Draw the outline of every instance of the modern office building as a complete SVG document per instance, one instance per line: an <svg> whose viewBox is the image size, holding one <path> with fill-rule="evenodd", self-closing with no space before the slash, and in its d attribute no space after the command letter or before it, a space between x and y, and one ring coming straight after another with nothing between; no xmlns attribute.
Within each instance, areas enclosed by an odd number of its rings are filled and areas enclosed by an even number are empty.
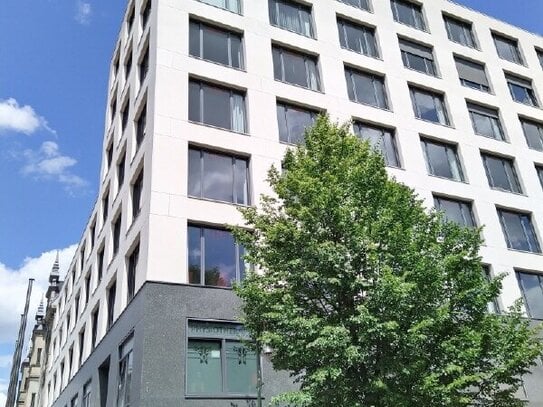
<svg viewBox="0 0 543 407"><path fill-rule="evenodd" d="M242 407L255 405L258 360L262 361L264 398L292 387L287 373L273 371L265 354L258 357L240 340L247 335L238 321L240 304L229 286L244 276L243 248L237 245L224 225L242 223L237 207L257 204L259 195L270 192L265 180L269 166L279 166L285 150L303 138L303 130L322 111L341 122L352 121L353 132L381 147L391 175L415 189L431 208L435 206L463 225L485 225L481 254L490 275L507 273L496 309L507 307L520 297L525 299L527 318L543 319L543 109L543 38L445 0L130 0L112 59L99 194L66 277L48 303L49 327L39 406L171 406ZM542 366L525 378L525 396L532 406L543 406Z"/></svg>

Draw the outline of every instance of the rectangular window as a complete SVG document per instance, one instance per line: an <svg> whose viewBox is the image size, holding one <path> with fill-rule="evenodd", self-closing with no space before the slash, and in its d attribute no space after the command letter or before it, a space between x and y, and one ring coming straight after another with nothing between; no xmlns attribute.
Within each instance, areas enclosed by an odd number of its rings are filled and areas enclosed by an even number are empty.
<svg viewBox="0 0 543 407"><path fill-rule="evenodd" d="M416 118L444 125L450 125L449 119L444 100L444 95L439 93L421 89L420 88L410 87L410 92Z"/></svg>
<svg viewBox="0 0 543 407"><path fill-rule="evenodd" d="M309 37L314 38L314 35L311 12L311 7L289 0L268 0L270 23L275 26L287 30Z"/></svg>
<svg viewBox="0 0 543 407"><path fill-rule="evenodd" d="M241 133L246 133L245 93L235 90L217 86L194 80L190 80L189 101L189 120Z"/></svg>
<svg viewBox="0 0 543 407"><path fill-rule="evenodd" d="M534 106L538 107L538 102L534 91L532 85L532 81L527 79L522 78L514 75L507 74L505 75L511 95L514 101L522 103L527 105Z"/></svg>
<svg viewBox="0 0 543 407"><path fill-rule="evenodd" d="M107 294L107 304L108 308L107 313L107 328L109 329L112 325L114 321L115 310L116 288L116 282L114 282L109 288Z"/></svg>
<svg viewBox="0 0 543 407"><path fill-rule="evenodd" d="M401 0L391 0L391 4L393 15L395 21L415 28L421 30L426 31L426 28L422 11L422 5L414 3L409 1Z"/></svg>
<svg viewBox="0 0 543 407"><path fill-rule="evenodd" d="M111 104L110 107L110 119L112 124L115 118L117 106L116 96L115 94L112 98Z"/></svg>
<svg viewBox="0 0 543 407"><path fill-rule="evenodd" d="M151 13L151 4L152 0L147 0L141 12L141 22L142 29L143 31L146 27Z"/></svg>
<svg viewBox="0 0 543 407"><path fill-rule="evenodd" d="M124 180L125 174L126 154L125 152L122 157L121 161L118 162L117 167L117 190L120 191L122 187Z"/></svg>
<svg viewBox="0 0 543 407"><path fill-rule="evenodd" d="M117 407L127 407L131 405L131 399L130 395L131 391L131 383L133 364L133 335L132 335L122 343L119 349L119 365L118 382Z"/></svg>
<svg viewBox="0 0 543 407"><path fill-rule="evenodd" d="M147 108L147 104L145 104L141 110L141 111L136 122L136 130L135 134L136 140L136 148L137 150L142 143L145 137L146 131L146 124Z"/></svg>
<svg viewBox="0 0 543 407"><path fill-rule="evenodd" d="M339 0L339 1L357 8L362 9L368 11L370 11L370 7L369 0Z"/></svg>
<svg viewBox="0 0 543 407"><path fill-rule="evenodd" d="M543 50L539 49L536 49L537 56L541 66L543 69Z"/></svg>
<svg viewBox="0 0 543 407"><path fill-rule="evenodd" d="M85 305L87 304L90 298L91 292L90 293L91 287L91 277L90 273L86 276L85 281Z"/></svg>
<svg viewBox="0 0 543 407"><path fill-rule="evenodd" d="M100 249L97 255L97 285L101 280L103 275L104 263L104 248Z"/></svg>
<svg viewBox="0 0 543 407"><path fill-rule="evenodd" d="M117 253L119 248L120 243L121 229L121 225L122 217L120 214L115 221L113 227L112 235L113 239L113 255L114 257Z"/></svg>
<svg viewBox="0 0 543 407"><path fill-rule="evenodd" d="M380 151L387 166L400 167L400 164L393 130L368 124L359 122L354 122L354 133L363 140L367 140L375 148Z"/></svg>
<svg viewBox="0 0 543 407"><path fill-rule="evenodd" d="M454 199L446 198L438 196L434 196L434 203L436 210L443 211L445 219L449 221L454 222L464 227L476 227L472 210L472 203L470 202Z"/></svg>
<svg viewBox="0 0 543 407"><path fill-rule="evenodd" d="M354 23L346 19L338 18L337 21L339 36L341 47L364 55L376 58L379 56L375 35L375 28L371 28L363 25Z"/></svg>
<svg viewBox="0 0 543 407"><path fill-rule="evenodd" d="M421 145L425 156L428 173L432 175L458 181L465 181L457 152L457 146L428 139L421 139Z"/></svg>
<svg viewBox="0 0 543 407"><path fill-rule="evenodd" d="M277 46L273 46L272 50L274 70L274 79L317 91L321 91L320 77L319 73L317 57L299 52L285 49Z"/></svg>
<svg viewBox="0 0 543 407"><path fill-rule="evenodd" d="M189 47L190 55L199 58L236 68L243 69L243 56L242 35L228 30L197 21L191 19L189 34Z"/></svg>
<svg viewBox="0 0 543 407"><path fill-rule="evenodd" d="M303 142L306 128L313 126L317 117L318 113L314 111L296 106L286 104L278 102L277 105L277 118L279 131L280 141L291 144L297 144Z"/></svg>
<svg viewBox="0 0 543 407"><path fill-rule="evenodd" d="M105 223L108 215L109 203L109 193L107 190L102 199L102 217L103 223Z"/></svg>
<svg viewBox="0 0 543 407"><path fill-rule="evenodd" d="M98 307L92 312L91 319L91 350L95 350L94 349L96 345L98 328L99 307Z"/></svg>
<svg viewBox="0 0 543 407"><path fill-rule="evenodd" d="M89 381L84 385L83 389L82 406L83 407L91 407L91 381Z"/></svg>
<svg viewBox="0 0 543 407"><path fill-rule="evenodd" d="M476 46L475 40L471 23L456 19L450 16L443 16L449 40L471 48L475 48Z"/></svg>
<svg viewBox="0 0 543 407"><path fill-rule="evenodd" d="M498 300L498 298L493 299L495 300L489 302L487 306L488 308L488 312L496 314L498 314L501 312ZM487 264L482 266L485 278L490 282L492 279L490 268Z"/></svg>
<svg viewBox="0 0 543 407"><path fill-rule="evenodd" d="M132 7L127 17L127 32L130 33L131 29L132 29L135 17L135 15L134 8Z"/></svg>
<svg viewBox="0 0 543 407"><path fill-rule="evenodd" d="M244 253L244 248L236 243L232 234L228 231L220 229L188 225L188 257L189 279L189 284L198 284L212 286L231 287L233 282L242 280L245 274Z"/></svg>
<svg viewBox="0 0 543 407"><path fill-rule="evenodd" d="M79 349L78 347L79 353L79 358L78 362L79 364L79 368L82 364L84 359L83 360L84 354L85 332L85 325L79 333Z"/></svg>
<svg viewBox="0 0 543 407"><path fill-rule="evenodd" d="M403 63L405 67L413 70L427 74L432 76L436 76L436 70L434 62L433 51L431 47L426 46L400 38L399 42Z"/></svg>
<svg viewBox="0 0 543 407"><path fill-rule="evenodd" d="M122 108L121 113L121 128L122 132L124 132L126 128L128 123L129 113L129 105L128 101L127 101Z"/></svg>
<svg viewBox="0 0 543 407"><path fill-rule="evenodd" d="M234 13L241 14L241 0L199 0L200 2L220 8L226 10L230 11Z"/></svg>
<svg viewBox="0 0 543 407"><path fill-rule="evenodd" d="M354 102L365 104L376 107L385 109L389 108L385 87L385 81L383 76L379 76L371 73L355 70L351 68L345 67L345 74L349 99Z"/></svg>
<svg viewBox="0 0 543 407"><path fill-rule="evenodd" d="M514 163L513 159L483 153L482 157L489 184L492 188L517 193L523 193L514 167Z"/></svg>
<svg viewBox="0 0 543 407"><path fill-rule="evenodd" d="M142 85L147 75L149 68L149 46L147 46L143 56L140 61L138 67L139 78L140 86ZM151 0L148 1L149 4Z"/></svg>
<svg viewBox="0 0 543 407"><path fill-rule="evenodd" d="M510 38L494 33L492 35L498 55L502 59L507 60L511 62L519 64L524 64L522 59L517 39Z"/></svg>
<svg viewBox="0 0 543 407"><path fill-rule="evenodd" d="M543 189L543 166L541 165L535 165L536 172L538 176L540 183Z"/></svg>
<svg viewBox="0 0 543 407"><path fill-rule="evenodd" d="M541 253L540 247L532 222L530 214L502 209L498 209L498 213L508 248L518 250L536 253Z"/></svg>
<svg viewBox="0 0 543 407"><path fill-rule="evenodd" d="M187 384L187 395L199 395L228 396L237 395L241 397L252 396L256 394L257 376L257 354L246 342L250 338L242 325L232 323L199 321L188 321L187 374L186 378ZM203 376L207 380L202 380Z"/></svg>
<svg viewBox="0 0 543 407"><path fill-rule="evenodd" d="M132 219L136 219L139 214L141 210L142 199L143 181L143 177L144 173L142 169L134 182L132 186Z"/></svg>
<svg viewBox="0 0 543 407"><path fill-rule="evenodd" d="M475 134L491 138L502 141L505 141L505 135L501 123L498 110L493 108L486 107L468 102L467 106L470 116Z"/></svg>
<svg viewBox="0 0 543 407"><path fill-rule="evenodd" d="M79 290L75 297L74 302L74 327L78 320L79 314L80 293L80 292Z"/></svg>
<svg viewBox="0 0 543 407"><path fill-rule="evenodd" d="M135 288L137 269L138 268L139 254L140 247L138 243L128 258L127 273L127 304L131 301L135 294Z"/></svg>
<svg viewBox="0 0 543 407"><path fill-rule="evenodd" d="M31 393L31 396L30 407L36 407L36 393Z"/></svg>
<svg viewBox="0 0 543 407"><path fill-rule="evenodd" d="M82 247L80 251L80 257L79 261L80 271L82 271L84 267L85 257L85 246L86 242L84 240L82 243ZM72 279L72 288L75 281L75 269L73 270Z"/></svg>
<svg viewBox="0 0 543 407"><path fill-rule="evenodd" d="M244 205L249 205L249 160L245 158L193 148L189 148L189 152L188 195L192 197L210 199Z"/></svg>
<svg viewBox="0 0 543 407"><path fill-rule="evenodd" d="M543 124L537 122L522 118L520 118L521 126L522 124L524 134L529 148L540 151L543 151Z"/></svg>
<svg viewBox="0 0 543 407"><path fill-rule="evenodd" d="M521 289L527 314L531 318L540 320L543 319L543 277L539 274L531 272L526 272L516 271L517 278Z"/></svg>
<svg viewBox="0 0 543 407"><path fill-rule="evenodd" d="M96 218L92 223L89 230L90 248L91 252L94 247L96 231L96 230Z"/></svg>
<svg viewBox="0 0 543 407"><path fill-rule="evenodd" d="M128 56L125 61L124 67L125 75L125 79L127 82L132 66L132 50L129 50L128 52Z"/></svg>
<svg viewBox="0 0 543 407"><path fill-rule="evenodd" d="M458 57L454 57L456 66L461 84L466 87L467 87L485 92L490 92L489 82L486 73L484 64L477 63L475 62Z"/></svg>
<svg viewBox="0 0 543 407"><path fill-rule="evenodd" d="M107 168L108 170L111 166L113 159L113 142L111 142L106 149L106 160Z"/></svg>

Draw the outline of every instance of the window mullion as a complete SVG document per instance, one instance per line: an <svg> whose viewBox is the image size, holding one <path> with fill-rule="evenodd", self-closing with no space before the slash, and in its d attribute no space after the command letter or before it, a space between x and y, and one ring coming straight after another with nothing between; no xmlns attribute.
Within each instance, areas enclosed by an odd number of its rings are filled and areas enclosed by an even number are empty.
<svg viewBox="0 0 543 407"><path fill-rule="evenodd" d="M206 256L205 249L205 248L204 228L200 227L200 250L201 254L200 259L200 283L201 285L205 285L205 254Z"/></svg>
<svg viewBox="0 0 543 407"><path fill-rule="evenodd" d="M236 168L237 166L236 157L232 156L232 176L233 182L231 186L232 189L233 203L236 204L238 203L237 196L237 190L236 186L237 182L237 173Z"/></svg>
<svg viewBox="0 0 543 407"><path fill-rule="evenodd" d="M204 174L205 168L205 159L204 161L205 154L203 150L200 150L200 192L199 197L202 198L204 197L204 182L205 178Z"/></svg>

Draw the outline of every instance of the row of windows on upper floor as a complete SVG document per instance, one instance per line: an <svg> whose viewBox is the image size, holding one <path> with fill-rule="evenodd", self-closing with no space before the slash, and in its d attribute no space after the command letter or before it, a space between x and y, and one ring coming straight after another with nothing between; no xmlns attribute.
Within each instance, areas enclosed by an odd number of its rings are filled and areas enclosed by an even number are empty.
<svg viewBox="0 0 543 407"><path fill-rule="evenodd" d="M300 3L295 0L268 0L270 24L308 37L315 38L315 32L311 5ZM428 31L424 16L422 3L406 0L391 0L392 15L395 21L423 31ZM472 22L447 14L443 14L447 35L450 40L470 48L478 48L477 40ZM508 35L492 32L497 54L502 59L519 64L526 64L518 40ZM198 0L204 3L241 14L241 0ZM370 0L338 0L342 2L367 11L371 11ZM543 68L543 49L535 48L536 54ZM350 33L351 27L347 26L345 35L361 38L358 33ZM369 54L378 52L376 48L371 49L372 45L366 44L370 49L365 51ZM365 40L362 38L357 46L363 48Z"/></svg>
<svg viewBox="0 0 543 407"><path fill-rule="evenodd" d="M238 68L243 66L243 52L242 39L240 35L191 19L189 39L190 44L189 49L191 55L203 59ZM313 90L320 91L322 87L319 70L318 57L278 45L272 45L274 76L276 80ZM345 72L349 97L353 101L384 109L390 109L384 75L372 72L363 71L357 68L345 66ZM451 121L447 114L443 94L438 91L420 91L414 93L417 117L449 126ZM399 42L402 57L405 67L431 75L436 75L437 69L434 61L432 49L400 37ZM486 92L491 92L491 86L487 76L484 64L458 56L454 57L460 82L464 86ZM538 106L539 102L531 80L505 72L505 79L513 100L530 106ZM365 39L349 40L349 36L344 36L342 42L349 49L370 51L376 49L373 35L367 30L358 33ZM246 133L244 118L240 118L235 124L232 120L228 125L225 114L216 118L218 126ZM234 103L241 104L241 93L233 91L232 96ZM341 19L338 23L341 32L346 33L344 23ZM348 44L358 44L359 48L354 46ZM487 110L498 110L492 107Z"/></svg>

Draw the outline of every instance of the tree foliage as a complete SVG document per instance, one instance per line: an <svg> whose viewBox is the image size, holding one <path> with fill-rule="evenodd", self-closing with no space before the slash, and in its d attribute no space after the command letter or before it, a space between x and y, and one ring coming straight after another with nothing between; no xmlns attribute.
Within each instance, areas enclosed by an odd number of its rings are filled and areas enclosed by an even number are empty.
<svg viewBox="0 0 543 407"><path fill-rule="evenodd" d="M543 350L516 303L505 317L489 313L486 305L497 297L501 286L500 277L490 282L484 277L478 252L481 244L480 231L462 227L444 220L441 214L427 210L412 190L388 177L381 155L349 132L348 127L331 123L327 117L320 117L314 127L305 133L305 143L289 150L284 159L282 173L272 167L267 177L275 196L263 196L259 207L241 210L251 231L237 228L234 233L247 250L246 258L255 268L236 289L243 302L246 327L259 342L271 346L274 369L289 370L301 385L299 391L282 395L275 400L295 406L393 407L402 406L513 406L522 405L515 395L525 374Z"/></svg>

